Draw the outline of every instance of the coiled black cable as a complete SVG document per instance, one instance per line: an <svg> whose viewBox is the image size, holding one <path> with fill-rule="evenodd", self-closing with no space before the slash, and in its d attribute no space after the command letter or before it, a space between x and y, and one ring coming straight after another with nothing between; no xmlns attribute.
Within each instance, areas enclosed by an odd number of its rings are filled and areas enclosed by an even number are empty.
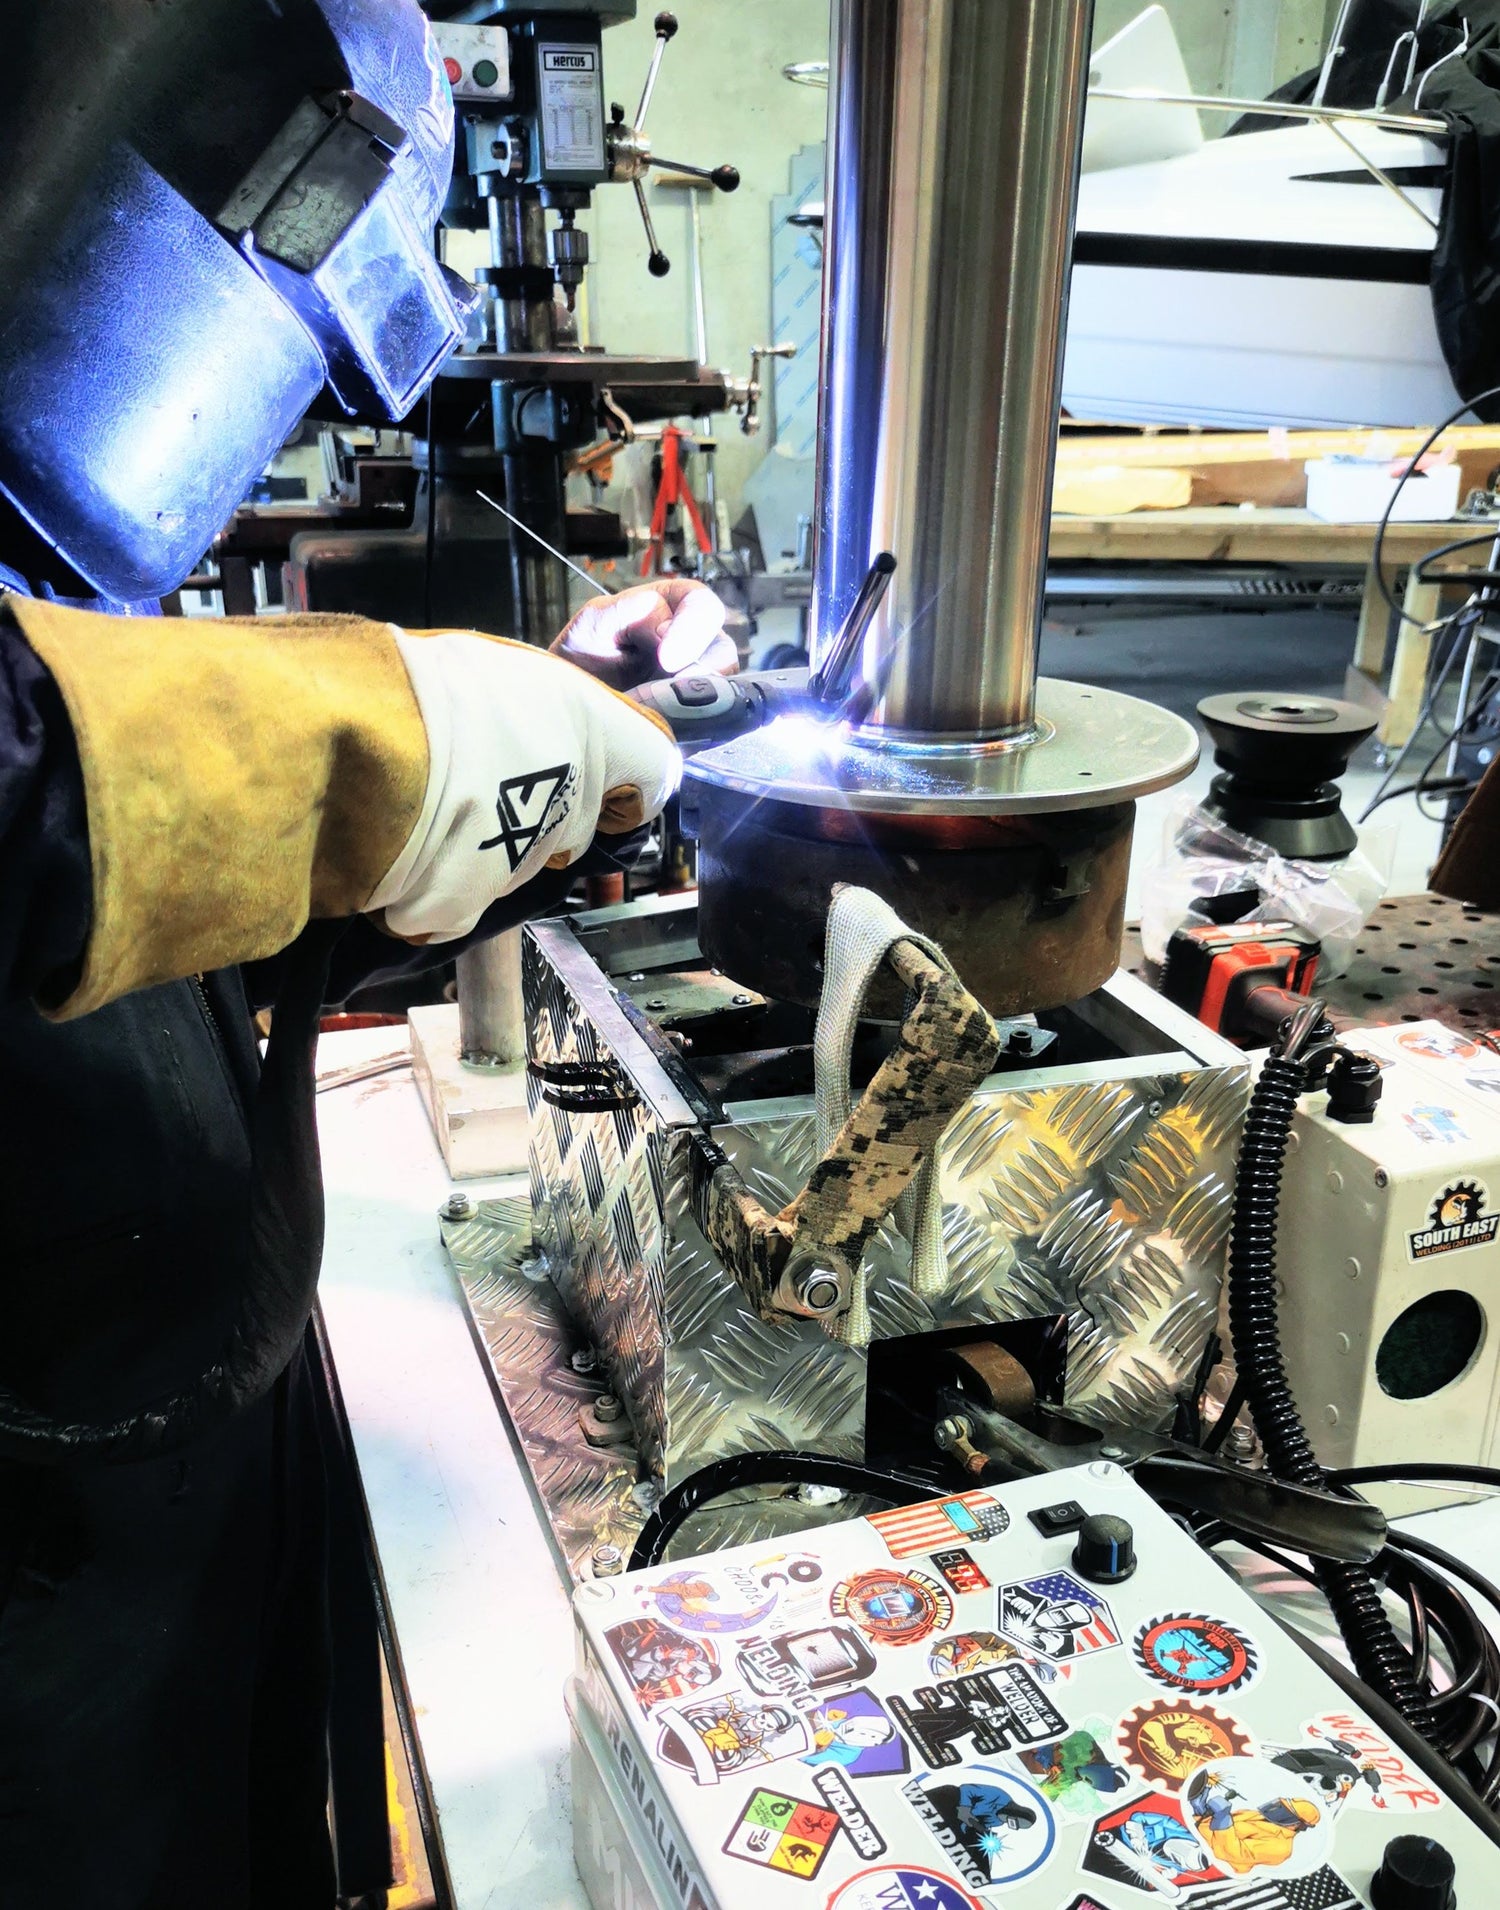
<svg viewBox="0 0 1500 1910"><path fill-rule="evenodd" d="M1272 1472L1283 1479L1312 1488L1324 1488L1325 1480L1293 1398L1281 1352L1276 1287L1280 1184L1293 1118L1310 1079L1300 1051L1321 1020L1321 1004L1314 1004L1289 1027L1263 1066L1247 1113L1239 1157L1230 1247L1228 1312L1237 1369ZM1420 1731L1430 1724L1408 1654L1386 1612L1379 1585L1367 1567L1319 1561L1314 1576L1332 1611L1358 1673Z"/></svg>

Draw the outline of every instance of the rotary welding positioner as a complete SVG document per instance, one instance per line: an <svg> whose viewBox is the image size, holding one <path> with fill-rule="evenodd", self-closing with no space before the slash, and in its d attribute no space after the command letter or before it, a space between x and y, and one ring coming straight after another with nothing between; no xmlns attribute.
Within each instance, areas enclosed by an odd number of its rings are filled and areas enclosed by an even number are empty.
<svg viewBox="0 0 1500 1910"><path fill-rule="evenodd" d="M699 890L532 924L522 958L530 1198L445 1210L442 1233L559 1551L581 1587L604 1749L636 1818L670 1843L671 1902L794 1901L824 1859L837 1910L968 1905L1021 1871L980 1871L1018 1838L1038 1859L1022 1903L1124 1906L1209 1885L1257 1910L1424 1910L1407 1885L1428 1857L1385 1848L1401 1819L1362 1824L1263 1766L1319 1747L1338 1706L1440 1795L1442 1863L1492 1864L1480 1819L1500 1793L1500 1658L1464 1593L1484 1580L1399 1531L1318 1460L1288 1384L1276 1313L1302 1241L1278 1239L1277 1180L1296 1110L1363 1076L1336 1052L1317 1001L1293 1007L1256 1079L1242 1050L1118 968L1135 799L1187 775L1199 753L1193 726L1136 698L1035 674L1089 13L1065 0L837 0L831 96L812 676L721 691L706 678L660 692L680 732L703 725L686 765L682 810L699 839ZM1360 1677L1325 1687L1203 1554L1233 1539L1322 1592ZM1212 1764L1150 1775L1111 1749L1123 1721L1173 1693L1216 1702ZM1051 1774L1015 1760L1083 1733L1122 1774L1120 1801L1049 1843ZM1140 1569L1096 1634L1100 1683L1065 1664L1119 1530L1096 1523L1069 1540L1055 1520L1072 1503L1135 1528ZM937 1494L956 1509L946 1525L917 1513L921 1561L855 1522L820 1536L807 1528ZM975 1758L1001 1758L1012 1808L964 1794ZM1286 1691L1274 1705L1237 1704L1255 1657ZM681 1555L733 1552L636 1583L676 1534ZM796 1853L770 1833L804 1807ZM712 1826L685 1798L741 1813ZM1296 1719L1299 1671L1318 1703Z"/></svg>

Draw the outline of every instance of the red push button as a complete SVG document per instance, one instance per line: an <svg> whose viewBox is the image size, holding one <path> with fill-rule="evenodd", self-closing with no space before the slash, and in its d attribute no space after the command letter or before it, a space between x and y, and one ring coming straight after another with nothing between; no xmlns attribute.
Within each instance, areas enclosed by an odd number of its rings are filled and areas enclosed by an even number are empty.
<svg viewBox="0 0 1500 1910"><path fill-rule="evenodd" d="M461 63L452 56L445 56L444 65L447 77L450 83L455 85L463 78L463 69Z"/></svg>

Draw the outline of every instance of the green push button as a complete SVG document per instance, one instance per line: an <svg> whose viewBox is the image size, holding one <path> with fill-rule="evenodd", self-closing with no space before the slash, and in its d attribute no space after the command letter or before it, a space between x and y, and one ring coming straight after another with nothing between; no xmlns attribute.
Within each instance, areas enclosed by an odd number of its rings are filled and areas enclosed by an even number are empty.
<svg viewBox="0 0 1500 1910"><path fill-rule="evenodd" d="M477 86L484 88L493 86L499 77L497 64L488 59L481 59L475 63L472 69L472 79Z"/></svg>

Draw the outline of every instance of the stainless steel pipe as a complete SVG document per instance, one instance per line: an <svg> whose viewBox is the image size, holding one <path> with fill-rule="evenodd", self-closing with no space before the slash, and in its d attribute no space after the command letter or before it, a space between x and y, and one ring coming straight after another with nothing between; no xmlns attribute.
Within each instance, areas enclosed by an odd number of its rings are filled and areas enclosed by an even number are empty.
<svg viewBox="0 0 1500 1910"><path fill-rule="evenodd" d="M813 638L816 659L837 630L876 551L893 550L900 568L867 640L866 656L896 653L876 723L894 739L959 742L1025 736L1032 721L1092 0L835 0L825 237L823 361Z"/></svg>
<svg viewBox="0 0 1500 1910"><path fill-rule="evenodd" d="M456 959L460 1057L467 1066L486 1068L508 1068L523 1064L527 1056L522 981L522 930L518 928L501 933L464 951Z"/></svg>

